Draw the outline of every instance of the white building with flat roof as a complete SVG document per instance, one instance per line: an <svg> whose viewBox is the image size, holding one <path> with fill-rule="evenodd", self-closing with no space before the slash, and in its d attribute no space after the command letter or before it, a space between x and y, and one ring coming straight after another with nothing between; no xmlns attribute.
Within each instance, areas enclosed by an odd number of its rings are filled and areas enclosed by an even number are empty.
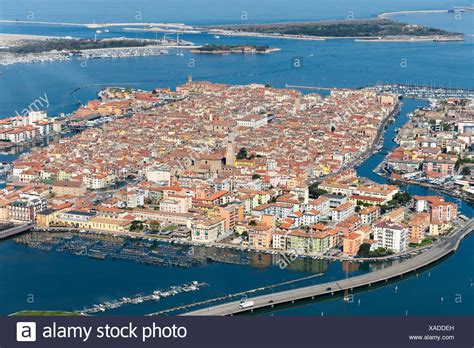
<svg viewBox="0 0 474 348"><path fill-rule="evenodd" d="M372 247L374 249L380 248L384 248L392 251L396 253L405 252L408 246L408 242L409 230L408 226L402 224L389 221L383 221L374 225L373 226L373 233L375 242Z"/></svg>
<svg viewBox="0 0 474 348"><path fill-rule="evenodd" d="M268 119L267 115L250 115L246 116L236 120L238 126L241 127L246 127L253 128L255 129L265 125L268 123Z"/></svg>

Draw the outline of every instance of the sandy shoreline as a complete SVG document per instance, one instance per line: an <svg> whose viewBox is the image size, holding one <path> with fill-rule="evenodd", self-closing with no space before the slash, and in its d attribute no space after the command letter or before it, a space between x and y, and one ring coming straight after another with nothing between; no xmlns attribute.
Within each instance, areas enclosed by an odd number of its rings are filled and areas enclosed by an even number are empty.
<svg viewBox="0 0 474 348"><path fill-rule="evenodd" d="M21 34L16 34L0 33L0 42L8 42L22 40L42 40L58 38L60 37L48 36L27 35Z"/></svg>
<svg viewBox="0 0 474 348"><path fill-rule="evenodd" d="M464 38L460 36L452 36L440 37L408 37L404 38L400 37L399 38L395 37L391 38L390 37L382 38L358 38L353 41L360 42L451 42L464 41Z"/></svg>
<svg viewBox="0 0 474 348"><path fill-rule="evenodd" d="M213 31L208 34L217 35L239 37L265 38L276 39L304 40L315 41L338 40L353 40L357 42L445 42L464 41L464 37L460 35L438 36L409 36L405 37L399 36L377 37L367 36L343 36L339 37L335 36L309 36L291 35L263 34L255 32L226 31L224 32Z"/></svg>

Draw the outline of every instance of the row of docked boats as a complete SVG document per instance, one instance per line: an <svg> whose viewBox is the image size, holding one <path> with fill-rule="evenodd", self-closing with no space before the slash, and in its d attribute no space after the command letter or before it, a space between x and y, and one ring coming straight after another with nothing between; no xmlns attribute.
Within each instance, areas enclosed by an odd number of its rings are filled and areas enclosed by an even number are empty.
<svg viewBox="0 0 474 348"><path fill-rule="evenodd" d="M138 294L131 297L123 297L119 299L104 302L99 304L95 304L91 307L76 311L81 314L86 315L94 314L120 308L127 305L137 305L149 301L158 301L162 298L172 297L182 293L185 293L199 291L203 287L209 285L204 282L193 281L189 283L170 287L164 290L156 290L147 295Z"/></svg>

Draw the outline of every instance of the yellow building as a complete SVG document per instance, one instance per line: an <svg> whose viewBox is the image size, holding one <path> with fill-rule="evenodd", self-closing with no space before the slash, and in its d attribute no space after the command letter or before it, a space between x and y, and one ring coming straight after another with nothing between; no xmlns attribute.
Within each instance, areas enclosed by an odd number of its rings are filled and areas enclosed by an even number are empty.
<svg viewBox="0 0 474 348"><path fill-rule="evenodd" d="M58 173L58 178L56 179L63 181L69 180L71 176L71 174L66 172L62 170L61 169Z"/></svg>
<svg viewBox="0 0 474 348"><path fill-rule="evenodd" d="M59 211L54 209L45 209L37 214L37 223L38 227L42 227L45 228L49 227L54 223L56 222L58 217Z"/></svg>
<svg viewBox="0 0 474 348"><path fill-rule="evenodd" d="M89 219L88 226L89 229L94 230L104 231L111 232L124 232L130 224L130 221L126 220L117 219L100 217L93 217Z"/></svg>
<svg viewBox="0 0 474 348"><path fill-rule="evenodd" d="M433 236L437 236L447 232L452 225L449 223L431 223L429 226L429 234Z"/></svg>
<svg viewBox="0 0 474 348"><path fill-rule="evenodd" d="M382 220L386 221L387 220L394 222L399 223L403 222L405 217L405 208L401 207L399 208L394 210L382 216L381 219Z"/></svg>
<svg viewBox="0 0 474 348"><path fill-rule="evenodd" d="M240 159L235 161L235 167L250 167L255 166L255 162L251 160Z"/></svg>

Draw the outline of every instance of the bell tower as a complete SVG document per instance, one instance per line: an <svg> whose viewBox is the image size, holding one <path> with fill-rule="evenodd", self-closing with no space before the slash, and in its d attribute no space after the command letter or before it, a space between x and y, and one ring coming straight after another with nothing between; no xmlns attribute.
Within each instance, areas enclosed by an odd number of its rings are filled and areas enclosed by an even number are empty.
<svg viewBox="0 0 474 348"><path fill-rule="evenodd" d="M235 133L231 131L228 135L228 139L225 156L227 166L235 166L236 155L235 150L234 142L235 138Z"/></svg>

